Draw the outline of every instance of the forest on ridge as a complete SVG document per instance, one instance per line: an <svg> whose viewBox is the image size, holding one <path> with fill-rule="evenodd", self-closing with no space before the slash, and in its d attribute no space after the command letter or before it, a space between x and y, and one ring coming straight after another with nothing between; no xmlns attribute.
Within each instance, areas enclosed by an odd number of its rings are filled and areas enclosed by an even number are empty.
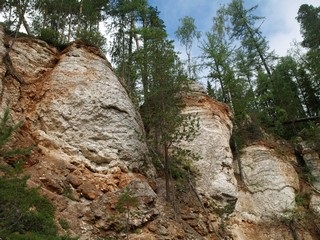
<svg viewBox="0 0 320 240"><path fill-rule="evenodd" d="M295 18L299 22L303 41L295 46L287 56L279 57L269 48L268 39L264 37L260 29L263 16L257 16L253 13L259 6L246 9L243 0L233 0L219 8L213 18L211 30L204 33L199 32L193 18L187 16L180 20L181 25L175 33L177 38L184 47L187 59L179 59L173 43L168 37L164 23L160 17L157 8L149 5L147 0L21 0L2 0L0 5L5 27L13 35L18 35L19 31L24 29L27 35L38 37L62 49L70 42L75 40L99 47L111 56L111 61L118 76L125 81L130 96L137 105L143 103L142 114L146 127L155 128L164 141L172 141L172 133L185 122L177 116L181 106L181 100L178 93L186 86L186 81L199 81L197 73L204 70L209 73L207 77L207 91L210 96L229 105L234 114L234 124L240 138L254 137L257 126L262 126L279 136L289 139L301 133L311 133L307 129L314 131L320 108L320 69L319 64L320 38L318 29L320 25L320 7L302 4ZM191 56L191 49L194 44L201 47L201 56ZM106 39L106 30L110 39Z"/></svg>

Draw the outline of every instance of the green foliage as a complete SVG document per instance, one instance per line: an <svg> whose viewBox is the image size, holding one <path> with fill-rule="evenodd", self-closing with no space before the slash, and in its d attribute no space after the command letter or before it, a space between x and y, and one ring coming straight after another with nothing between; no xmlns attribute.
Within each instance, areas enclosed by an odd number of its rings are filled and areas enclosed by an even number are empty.
<svg viewBox="0 0 320 240"><path fill-rule="evenodd" d="M56 235L57 231L54 222L54 209L51 203L46 199L38 194L35 189L28 189L26 185L26 178L9 178L1 177L0 180L0 220L1 218L0 227L1 231L0 236L4 237L8 236L12 233L19 232L19 233L32 232L47 235Z"/></svg>
<svg viewBox="0 0 320 240"><path fill-rule="evenodd" d="M306 193L297 193L295 197L295 201L297 205L297 206L301 206L308 207L310 202L310 194Z"/></svg>
<svg viewBox="0 0 320 240"><path fill-rule="evenodd" d="M311 170L308 166L304 166L302 170L304 171L302 172L303 174L302 176L305 181L311 184L313 184L319 180L312 174L312 168Z"/></svg>
<svg viewBox="0 0 320 240"><path fill-rule="evenodd" d="M302 95L303 105L306 110L306 114L309 116L316 116L320 111L320 97L317 90L316 83L315 79L317 78L316 75L306 69L310 68L307 66L311 64L307 62L304 62L304 64L300 64L298 65L297 74L297 82ZM312 62L312 58L308 58L306 59ZM318 67L318 64L315 66Z"/></svg>
<svg viewBox="0 0 320 240"><path fill-rule="evenodd" d="M69 223L67 220L63 219L59 219L58 221L60 226L65 230L68 230L70 228Z"/></svg>
<svg viewBox="0 0 320 240"><path fill-rule="evenodd" d="M142 110L142 115L146 128L150 129L147 136L150 147L157 153L163 154L162 150L165 148L167 149L175 143L184 140L189 141L193 134L192 131L197 124L196 119L189 115L181 115L180 112L183 107L182 96L183 92L188 90L188 83L187 79L182 73L182 68L175 52L174 53L172 42L159 39L152 46L153 49L150 56L148 65L150 66L152 70L149 77L148 90L144 98L145 101Z"/></svg>
<svg viewBox="0 0 320 240"><path fill-rule="evenodd" d="M29 36L31 33L31 31L26 20L26 15L30 14L32 10L32 6L31 1L22 1L6 0L2 0L0 3L0 7L1 13L3 13L2 17L4 17L6 25L9 28L6 30L11 30L15 31L15 36L18 33L22 23Z"/></svg>
<svg viewBox="0 0 320 240"><path fill-rule="evenodd" d="M297 77L297 64L293 58L289 57L284 57L279 59L279 61L273 71L272 80L268 90L271 95L269 99L268 105L269 113L265 116L266 120L264 122L272 126L271 128L274 133L284 138L289 139L295 135L296 135L295 128L292 128L292 126L287 127L283 124L290 120L297 119L305 117L305 113L300 96L299 87L296 81Z"/></svg>
<svg viewBox="0 0 320 240"><path fill-rule="evenodd" d="M63 190L62 195L70 199L70 200L77 201L79 200L77 198L73 191L72 187L70 185L66 185L68 186L65 186Z"/></svg>
<svg viewBox="0 0 320 240"><path fill-rule="evenodd" d="M172 176L175 180L183 179L187 179L187 177L190 177L190 173L193 177L194 176L198 173L194 167L193 162L199 160L199 156L191 151L187 149L178 148L174 148L172 151L171 156L171 160L169 165L169 169Z"/></svg>
<svg viewBox="0 0 320 240"><path fill-rule="evenodd" d="M302 43L304 47L313 48L317 49L320 45L319 33L320 21L320 7L315 7L311 5L305 4L304 4L300 6L298 13L297 19L300 24L301 28L301 32L304 38L303 42Z"/></svg>
<svg viewBox="0 0 320 240"><path fill-rule="evenodd" d="M135 101L139 102L140 98L138 92L137 85L141 82L143 89L140 89L144 96L148 90L148 86L150 75L150 68L148 65L152 51L149 47L153 42L160 38L164 38L166 35L163 22L159 17L159 11L155 8L149 6L146 0L138 0L134 1L125 0L121 1L113 1L111 4L111 9L110 13L113 21L110 27L114 30L113 41L111 48L111 52L112 60L116 65L117 74L125 80L131 97L139 98Z"/></svg>
<svg viewBox="0 0 320 240"><path fill-rule="evenodd" d="M76 40L77 40L85 44L97 47L103 50L105 47L106 41L105 39L100 32L91 30L92 31L82 30L76 34Z"/></svg>
<svg viewBox="0 0 320 240"><path fill-rule="evenodd" d="M138 198L135 196L134 195L130 189L126 188L125 188L119 199L116 207L119 212L121 213L125 211L129 211L131 207L137 207L138 205Z"/></svg>
<svg viewBox="0 0 320 240"><path fill-rule="evenodd" d="M130 214L131 208L139 206L138 205L138 198L135 196L134 195L129 188L125 188L119 199L116 207L117 209L120 213L126 212L126 236L128 240L128 236L130 227Z"/></svg>
<svg viewBox="0 0 320 240"><path fill-rule="evenodd" d="M165 174L167 199L170 200L170 181L171 177L170 174L174 173L177 178L181 171L178 166L181 166L182 159L187 160L186 156L188 153L191 158L190 152L177 151L173 152L169 150L171 147L178 148L179 144L184 141L191 141L195 136L199 127L198 117L190 115L182 115L181 110L183 106L182 97L182 93L187 90L188 83L183 75L180 75L176 70L179 66L175 67L175 56L170 47L169 49L163 49L161 54L159 50L155 64L160 64L160 61L164 61L162 65L154 67L158 70L154 76L154 81L150 88L150 93L148 93L142 113L144 122L148 129L150 129L147 136L149 145L152 150L159 158ZM179 159L177 155L182 153L184 154ZM178 158L180 162L175 162Z"/></svg>
<svg viewBox="0 0 320 240"><path fill-rule="evenodd" d="M64 48L66 45L66 44L61 38L60 34L56 30L49 28L43 28L39 30L38 37L42 40L48 43L49 44L59 48L60 49Z"/></svg>
<svg viewBox="0 0 320 240"><path fill-rule="evenodd" d="M320 129L319 125L312 123L309 124L309 125L302 130L299 134L303 139L304 140L308 142L308 143L313 145L315 150L318 151L320 151Z"/></svg>
<svg viewBox="0 0 320 240"><path fill-rule="evenodd" d="M195 38L198 39L200 38L201 34L198 30L197 32L197 28L195 24L195 19L191 17L187 16L183 17L185 18L180 19L181 26L179 27L178 28L175 33L177 37L185 47L189 50L192 46L192 42Z"/></svg>
<svg viewBox="0 0 320 240"><path fill-rule="evenodd" d="M202 45L204 64L210 70L208 89L211 95L213 93L218 100L228 103L234 114L234 123L235 129L240 131L240 138L247 137L252 139L250 125L244 124L248 115L257 117L260 123L279 136L289 138L296 134L296 129L284 126L286 122L305 117L307 115L316 115L319 108L319 82L320 70L318 66L319 56L314 49L308 53L306 58L301 61L289 57L277 58L274 53L269 51L268 42L262 35L260 27L263 18L253 14L258 6L246 8L243 0L233 0L227 5L220 8L213 20L211 31L206 33L206 37Z"/></svg>
<svg viewBox="0 0 320 240"><path fill-rule="evenodd" d="M15 124L11 122L9 113L9 109L5 109L3 115L0 119L0 157L10 157L18 155L25 155L30 153L31 149L31 147L24 149L19 148L11 149L5 146L9 143L13 134L16 130L18 130L21 125L21 123Z"/></svg>
<svg viewBox="0 0 320 240"><path fill-rule="evenodd" d="M320 7L315 7L311 5L302 4L299 9L297 19L300 24L300 27L303 38L302 45L304 47L308 50L305 55L299 56L301 62L299 67L298 74L298 82L300 86L303 98L308 115L311 116L319 115L320 107L320 97L319 93L320 87L320 70L319 63L320 57L320 52L319 48L320 44L320 34L318 30L320 26Z"/></svg>
<svg viewBox="0 0 320 240"><path fill-rule="evenodd" d="M210 97L215 98L216 98L215 92L214 88L213 88L211 83L209 82L211 81L207 81L207 92Z"/></svg>
<svg viewBox="0 0 320 240"><path fill-rule="evenodd" d="M175 32L176 37L185 48L187 56L187 61L188 77L193 80L195 75L193 70L195 66L191 64L191 51L194 39L195 40L199 40L200 36L201 36L201 32L197 30L197 28L195 24L195 19L191 17L187 16L183 17L185 18L180 19L181 26L179 26L177 30Z"/></svg>
<svg viewBox="0 0 320 240"><path fill-rule="evenodd" d="M32 189L28 188L26 182L28 177L21 177L15 169L20 166L20 161L15 164L2 169L2 174L0 177L0 238L6 240L27 239L46 240L44 239L55 240L66 240L72 238L64 237L59 237L57 234L57 229L54 220L54 208L50 201L39 194L36 189ZM24 155L30 152L30 149L11 149L5 145L9 143L11 137L21 124L13 124L10 119L8 109L6 109L0 123L0 156L5 157L17 155Z"/></svg>
<svg viewBox="0 0 320 240"><path fill-rule="evenodd" d="M232 137L232 141L233 139L237 145L237 150L241 149L247 145L257 141L262 140L264 136L260 121L256 118L257 117L251 116L253 117L247 116L241 123L235 127Z"/></svg>
<svg viewBox="0 0 320 240"><path fill-rule="evenodd" d="M24 234L14 233L9 235L8 237L4 238L4 240L76 240L76 238L72 238L68 236L56 236L39 234L39 233L28 232Z"/></svg>
<svg viewBox="0 0 320 240"><path fill-rule="evenodd" d="M0 155L2 156L6 156L8 152L4 151L3 152L3 147L7 144L11 137L14 131L18 129L19 128L21 124L19 124L15 125L10 122L9 109L6 109L4 112L3 117L1 117L0 126L0 148L1 150Z"/></svg>

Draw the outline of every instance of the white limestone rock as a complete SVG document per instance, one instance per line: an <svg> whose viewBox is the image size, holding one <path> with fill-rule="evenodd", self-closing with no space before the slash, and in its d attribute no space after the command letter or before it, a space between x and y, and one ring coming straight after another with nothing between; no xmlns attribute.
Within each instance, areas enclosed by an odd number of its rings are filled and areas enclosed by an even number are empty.
<svg viewBox="0 0 320 240"><path fill-rule="evenodd" d="M312 187L315 190L311 196L310 203L310 208L319 218L320 216L320 198L318 192L319 194L320 188L320 156L317 150L316 149L315 144L311 142L303 141L301 140L296 146L295 151L296 149L296 153L300 158L300 164L304 165L308 168L310 172L308 173L311 181L308 183L312 185Z"/></svg>
<svg viewBox="0 0 320 240"><path fill-rule="evenodd" d="M193 163L199 173L196 182L196 188L199 194L211 199L221 199L220 203L224 204L229 201L234 202L237 198L237 183L235 178L232 164L233 158L229 143L232 130L232 115L230 110L227 105L214 100L207 95L202 88L192 85L192 91L185 96L184 99L186 105L182 112L184 114L192 114L199 118L200 130L199 128L198 134L193 141L184 143L183 147L188 149L197 154L201 159Z"/></svg>
<svg viewBox="0 0 320 240"><path fill-rule="evenodd" d="M299 179L297 174L293 167L289 162L284 160L273 150L261 145L255 145L244 148L240 158L242 164L242 168L245 186L247 190L240 191L238 201L236 205L236 212L245 220L257 222L268 219L275 219L283 217L287 214L287 212L295 208L295 191L299 189Z"/></svg>
<svg viewBox="0 0 320 240"><path fill-rule="evenodd" d="M55 151L57 155L62 152L68 154L71 161L83 161L95 170L109 170L108 164L114 161L124 161L130 170L138 171L146 159L147 149L144 139L144 132L141 119L136 109L125 90L111 69L107 61L97 54L77 45L72 45L60 58L59 62L48 77L45 88L45 96L37 106L36 112L37 118L35 129L43 151L48 152Z"/></svg>
<svg viewBox="0 0 320 240"><path fill-rule="evenodd" d="M309 169L313 179L312 180L312 184L319 192L320 190L320 157L318 152L316 149L315 145L306 141L301 141L296 147L296 153L299 154L307 168Z"/></svg>
<svg viewBox="0 0 320 240"><path fill-rule="evenodd" d="M310 208L313 212L314 213L319 217L320 217L320 196L316 195L312 195L310 201Z"/></svg>
<svg viewBox="0 0 320 240"><path fill-rule="evenodd" d="M0 104L0 109L11 108L11 116L14 121L23 121L25 134L23 138L27 144L33 145L40 149L42 154L52 158L65 160L71 162L83 162L94 171L108 171L115 166L109 167L109 163L118 161L121 170L147 173L149 176L154 174L154 168L149 164L144 170L148 152L145 140L144 128L138 111L132 102L123 86L112 71L110 65L103 55L95 48L74 43L62 52L60 52L43 41L28 37L17 38L11 49L5 47L6 44L12 44L12 39L5 43L4 31L0 26L0 76L2 80L0 84L1 95Z"/></svg>

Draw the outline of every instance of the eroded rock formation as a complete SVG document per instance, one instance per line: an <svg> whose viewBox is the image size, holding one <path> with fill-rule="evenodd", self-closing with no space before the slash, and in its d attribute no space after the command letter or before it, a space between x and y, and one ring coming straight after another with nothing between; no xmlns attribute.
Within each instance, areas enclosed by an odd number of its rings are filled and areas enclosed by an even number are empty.
<svg viewBox="0 0 320 240"><path fill-rule="evenodd" d="M292 215L296 210L296 204L295 200L296 194L299 190L299 177L292 164L295 162L294 156L290 151L285 154L281 154L274 149L265 145L257 144L243 148L240 158L242 168L243 182L231 221L236 223L231 228L232 235L235 240L256 239L266 240L269 239L292 239L292 233L286 225L282 224L288 220L288 226Z"/></svg>
<svg viewBox="0 0 320 240"><path fill-rule="evenodd" d="M304 186L301 177L297 174L299 167L292 152L280 153L274 143L273 148L262 142L245 147L240 157L244 180L239 179L234 168L234 160L229 143L232 130L232 114L226 105L211 99L202 89L195 85L185 96L186 106L182 114L195 114L199 119L200 127L198 135L192 142L184 143L184 147L199 155L200 160L193 163L197 171L194 188L183 186L177 190L176 201L173 205L166 202L164 196L164 179L155 174L144 138L144 130L140 116L121 83L117 78L105 57L95 48L74 43L61 52L42 41L30 38L18 38L10 50L12 39L0 29L0 89L1 93L0 102L1 110L10 107L12 118L16 121L22 120L24 124L12 143L18 143L23 146L34 146L32 156L26 159L25 170L30 176L29 185L40 189L41 193L50 198L56 207L56 219L62 233L67 231L83 240L105 238L125 239L126 223L130 228L129 239L222 239L245 240L293 239L295 235L303 239L318 239L313 221L309 228L303 228L303 222L294 215L301 207L296 201L296 197ZM138 200L137 205L131 206L130 222L126 222L126 216L118 210L119 199L128 191ZM302 149L304 160L311 166L317 165L318 155ZM319 197L315 191L308 203L315 213L320 212L318 207Z"/></svg>
<svg viewBox="0 0 320 240"><path fill-rule="evenodd" d="M303 142L301 138L295 149L297 154L300 159L300 164L304 167L304 171L305 177L309 186L314 190L312 195L310 197L310 208L314 214L320 217L320 157L319 153L316 149L316 145L313 143L308 141L304 141Z"/></svg>
<svg viewBox="0 0 320 240"><path fill-rule="evenodd" d="M229 143L232 130L232 115L231 111L226 104L219 103L208 96L200 87L195 84L190 84L190 92L185 95L184 100L186 106L183 110L182 114L190 114L199 119L199 125L200 125L197 136L190 142L184 143L184 147L191 150L199 156L199 160L195 161L194 165L198 172L199 170L199 176L196 180L196 186L198 193L208 199L216 199L218 204L224 205L228 202L235 202L237 198L237 183L235 178L232 164L233 158Z"/></svg>
<svg viewBox="0 0 320 240"><path fill-rule="evenodd" d="M148 157L147 147L144 138L144 128L139 114L121 83L116 77L104 56L95 48L74 43L62 52L37 39L29 38L17 38L11 48L12 39L8 36L0 28L0 54L3 60L0 64L1 88L1 109L10 108L11 117L16 121L23 121L23 125L15 140L22 146L33 146L33 153L26 163L26 172L30 175L29 186L40 187L42 193L51 199L57 208L57 221L64 218L68 223L72 234L81 236L81 239L94 239L115 228L124 226L123 218L109 220L112 211L117 212L116 205L125 188L131 189L139 200L138 215L131 220L134 227L141 226L158 214L154 206L156 194L149 184L146 176L153 178L155 173Z"/></svg>
<svg viewBox="0 0 320 240"><path fill-rule="evenodd" d="M245 191L240 191L239 198L235 209L242 214L243 218L254 222L258 222L261 220L280 218L284 216L295 208L295 194L299 189L299 179L295 170L288 160L286 156L282 156L278 154L272 149L265 146L258 145L254 145L243 149L240 159L244 178Z"/></svg>
<svg viewBox="0 0 320 240"><path fill-rule="evenodd" d="M25 114L27 124L33 137L42 151L57 157L61 155L64 159L69 158L70 161L84 162L96 170L108 170L110 166L115 167L122 162L130 169L138 171L146 158L147 150L146 145L143 140L144 132L140 117L125 90L110 68L107 61L97 52L91 51L76 44L72 45L61 54L46 45L42 42L29 39L18 39L13 46L8 55L13 67L14 76L20 76L17 83L20 89L15 96L11 94L3 102L9 101L8 105ZM9 92L5 88L4 93Z"/></svg>

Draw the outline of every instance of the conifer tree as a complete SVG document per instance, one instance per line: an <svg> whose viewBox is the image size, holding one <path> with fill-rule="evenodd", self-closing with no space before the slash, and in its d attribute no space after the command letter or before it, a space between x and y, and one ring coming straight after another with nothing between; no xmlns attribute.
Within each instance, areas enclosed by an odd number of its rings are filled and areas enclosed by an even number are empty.
<svg viewBox="0 0 320 240"><path fill-rule="evenodd" d="M303 67L306 71L304 75L308 74L309 81L304 77L304 82L306 98L310 99L314 99L315 103L311 105L314 110L311 112L316 112L318 113L320 108L316 109L315 105L316 105L320 96L320 69L319 65L320 57L320 35L319 31L320 23L320 7L315 7L311 5L302 4L299 9L297 19L300 24L300 28L303 37L302 46L308 49L303 62Z"/></svg>
<svg viewBox="0 0 320 240"><path fill-rule="evenodd" d="M113 19L111 26L112 31L114 31L114 38L113 43L111 49L111 54L113 62L117 65L117 74L121 77L126 81L129 92L131 96L137 97L136 89L137 83L139 77L136 74L137 69L133 68L134 60L134 52L140 50L140 41L138 37L138 31L137 26L138 24L144 26L143 22L145 18L145 15L148 10L148 6L147 1L143 0L121 0L117 1L112 1L110 11L110 15Z"/></svg>
<svg viewBox="0 0 320 240"><path fill-rule="evenodd" d="M22 149L20 148L7 148L7 145L11 139L11 138L13 134L21 125L21 123L16 124L12 123L10 117L9 113L9 109L8 108L4 111L3 115L0 120L0 157L7 157L17 155L25 155L29 153L31 149L31 148Z"/></svg>
<svg viewBox="0 0 320 240"><path fill-rule="evenodd" d="M246 54L254 59L254 62L261 64L256 66L259 69L264 69L269 78L271 79L272 71L271 66L274 59L273 53L268 52L269 48L267 40L262 36L260 28L255 26L258 20L262 20L264 18L254 15L253 12L258 7L257 5L251 8L247 9L244 6L243 0L232 0L228 6L227 12L230 17L231 27L232 33L232 37L240 40L243 48L246 49Z"/></svg>

